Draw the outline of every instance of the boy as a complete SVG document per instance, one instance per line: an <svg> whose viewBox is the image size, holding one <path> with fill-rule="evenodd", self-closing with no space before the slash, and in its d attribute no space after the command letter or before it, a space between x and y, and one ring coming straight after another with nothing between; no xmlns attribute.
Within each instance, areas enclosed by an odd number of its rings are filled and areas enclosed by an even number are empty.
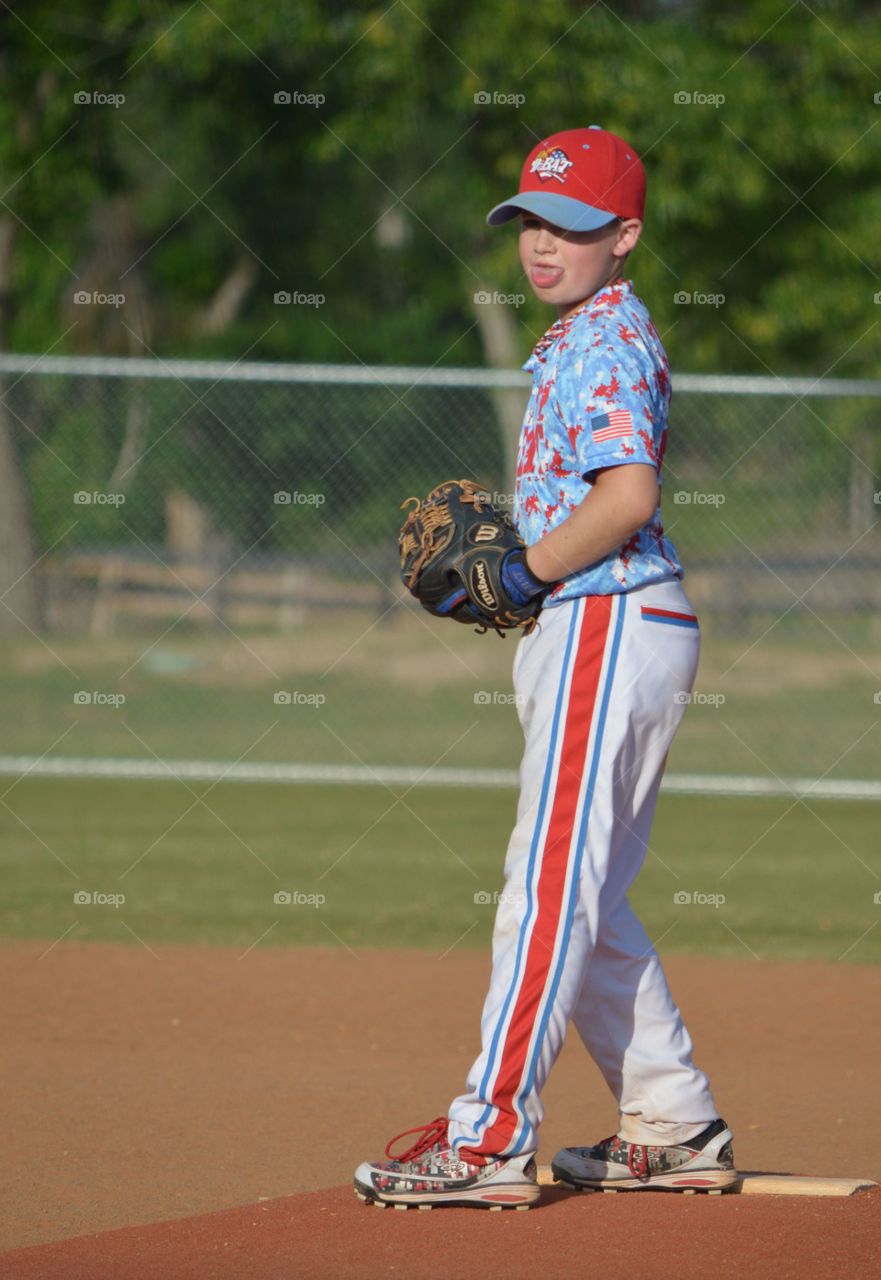
<svg viewBox="0 0 881 1280"><path fill-rule="evenodd" d="M659 475L665 451L670 392L668 359L646 308L621 272L642 231L645 173L635 150L614 134L593 126L561 132L539 143L525 160L519 194L490 211L491 226L521 218L520 257L536 296L556 307L558 317L526 362L535 382L520 437L514 519L528 552L510 557L508 586L525 601L553 584L536 627L515 650L514 682L525 741L517 819L507 852L505 889L494 924L492 977L482 1016L482 1050L449 1114L407 1134L422 1135L387 1161L361 1164L355 1174L356 1193L379 1204L527 1207L539 1197L534 1156L543 1111L539 1096L571 1019L618 1101L618 1134L591 1147L565 1148L553 1160L554 1175L572 1186L609 1189L721 1189L735 1182L731 1134L716 1110L706 1077L692 1063L690 1038L670 994L656 951L625 897L644 859L666 757L694 682L700 643L699 623L681 584L683 569L659 519Z"/></svg>

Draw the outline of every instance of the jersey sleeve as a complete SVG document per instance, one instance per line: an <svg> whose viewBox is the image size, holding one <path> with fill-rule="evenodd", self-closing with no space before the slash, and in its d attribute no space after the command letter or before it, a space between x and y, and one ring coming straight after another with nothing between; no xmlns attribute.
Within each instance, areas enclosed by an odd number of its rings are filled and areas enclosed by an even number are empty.
<svg viewBox="0 0 881 1280"><path fill-rule="evenodd" d="M559 399L569 437L575 450L579 472L588 483L593 484L600 469L641 462L660 469L657 439L666 424L655 422L659 411L658 398L653 393L653 370L649 358L632 349L605 354L595 353L583 356L581 362L572 361L562 375L563 394Z"/></svg>

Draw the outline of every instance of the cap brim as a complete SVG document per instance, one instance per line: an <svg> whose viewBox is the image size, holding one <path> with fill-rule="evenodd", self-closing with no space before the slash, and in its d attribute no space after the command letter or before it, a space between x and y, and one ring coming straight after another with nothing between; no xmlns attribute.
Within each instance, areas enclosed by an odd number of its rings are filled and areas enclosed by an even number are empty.
<svg viewBox="0 0 881 1280"><path fill-rule="evenodd" d="M494 226L503 224L515 218L522 212L531 213L566 231L581 232L596 230L615 220L617 215L595 208L573 198L552 192L524 192L494 207L487 217L487 223Z"/></svg>

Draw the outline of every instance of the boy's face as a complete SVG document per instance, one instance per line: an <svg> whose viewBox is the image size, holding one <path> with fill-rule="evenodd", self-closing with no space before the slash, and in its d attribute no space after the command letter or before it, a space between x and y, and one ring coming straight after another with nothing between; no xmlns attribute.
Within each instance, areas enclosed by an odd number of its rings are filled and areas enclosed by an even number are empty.
<svg viewBox="0 0 881 1280"><path fill-rule="evenodd" d="M558 315L563 318L619 275L623 259L637 242L642 226L638 219L615 220L606 226L590 232L568 232L532 214L522 213L519 246L521 264L537 296L557 308Z"/></svg>

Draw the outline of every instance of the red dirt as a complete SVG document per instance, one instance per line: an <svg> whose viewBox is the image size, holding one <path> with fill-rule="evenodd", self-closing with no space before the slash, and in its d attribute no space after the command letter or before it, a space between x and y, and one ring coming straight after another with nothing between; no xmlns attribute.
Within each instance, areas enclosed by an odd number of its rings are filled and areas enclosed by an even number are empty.
<svg viewBox="0 0 881 1280"><path fill-rule="evenodd" d="M0 1255L2 1280L324 1280L377 1280L384 1276L423 1280L482 1280L489 1276L567 1280L599 1270L635 1280L728 1280L734 1276L748 1280L817 1280L847 1275L848 1280L877 1280L881 1250L881 1190L835 1200L724 1196L718 1199L653 1194L573 1196L556 1189L546 1191L542 1207L521 1214L449 1209L428 1213L381 1211L357 1203L348 1187L284 1198L270 1203L147 1227L131 1228Z"/></svg>
<svg viewBox="0 0 881 1280"><path fill-rule="evenodd" d="M487 1259L479 1250L517 1251L511 1278L539 1267L545 1277L583 1269L584 1256L626 1258L628 1278L736 1274L719 1269L736 1256L744 1275L881 1274L881 1262L859 1271L872 1231L881 1258L881 1201L875 1192L846 1201L638 1196L563 1198L551 1191L545 1208L518 1215L456 1211L416 1215L366 1209L340 1190L291 1198L290 1193L340 1185L360 1159L379 1154L390 1135L434 1116L459 1089L474 1051L489 961L485 953L455 952L442 959L423 953L255 950L239 961L236 952L206 948L146 949L60 943L41 960L45 944L6 944L0 1014L8 1032L0 1048L0 1094L6 1143L1 1177L0 1247L8 1249L81 1236L64 1246L0 1257L0 1275L76 1277L79 1257L91 1277L245 1275L270 1276L448 1275L466 1278L460 1257ZM881 970L854 966L670 958L667 971L734 1137L740 1168L881 1179L881 1093L876 1085L881 1029L873 1013L881 1004ZM570 1039L547 1087L541 1158L547 1161L559 1145L597 1139L615 1128L614 1106L576 1037ZM92 1233L156 1222L163 1225L95 1238ZM464 1247L449 1258L450 1222ZM105 1273L96 1260L121 1249ZM161 1273L144 1267L164 1258ZM691 1257L688 1271L671 1260ZM241 1270L221 1269L238 1257Z"/></svg>

